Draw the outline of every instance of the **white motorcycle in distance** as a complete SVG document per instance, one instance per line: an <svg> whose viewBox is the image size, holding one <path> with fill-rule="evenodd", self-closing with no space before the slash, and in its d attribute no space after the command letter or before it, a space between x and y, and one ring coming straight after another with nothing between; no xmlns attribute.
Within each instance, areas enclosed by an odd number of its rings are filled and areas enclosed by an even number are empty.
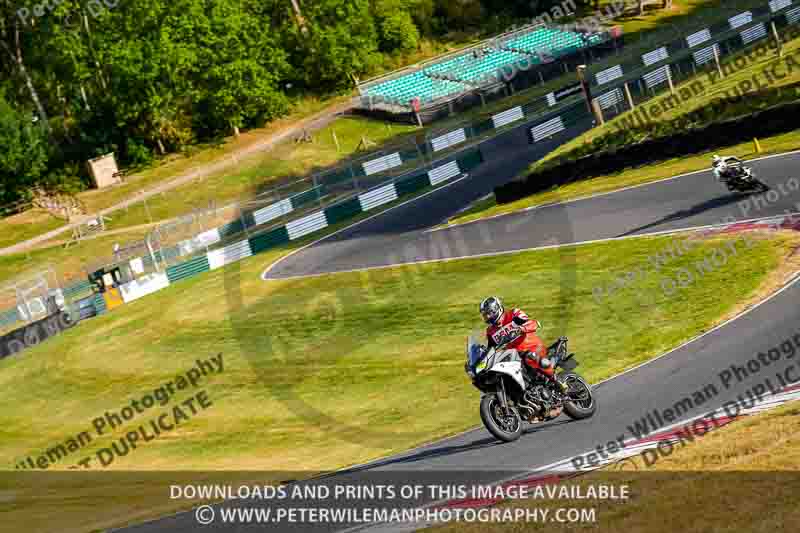
<svg viewBox="0 0 800 533"><path fill-rule="evenodd" d="M730 192L749 193L762 193L770 190L769 186L764 183L757 178L751 168L747 166L738 158L729 156L725 157L714 156L712 163L712 169L718 181L724 183Z"/></svg>
<svg viewBox="0 0 800 533"><path fill-rule="evenodd" d="M517 350L503 348L515 340L516 336L504 339L496 347L489 349L479 342L485 338L482 331L476 331L468 337L465 369L474 386L481 391L480 416L488 431L497 438L505 442L516 441L522 434L522 420L532 423L556 419L562 411L575 420L590 418L596 412L596 404L591 387L582 377L572 370L579 365L572 354L567 354L567 337L562 337L548 349L548 357L556 367L557 379L568 386L564 394L540 373L524 364Z"/></svg>

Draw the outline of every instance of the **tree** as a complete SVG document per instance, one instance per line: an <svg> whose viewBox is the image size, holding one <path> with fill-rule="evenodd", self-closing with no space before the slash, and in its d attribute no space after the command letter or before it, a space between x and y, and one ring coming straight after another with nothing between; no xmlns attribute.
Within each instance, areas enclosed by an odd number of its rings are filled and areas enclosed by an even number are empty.
<svg viewBox="0 0 800 533"><path fill-rule="evenodd" d="M286 54L269 31L264 31L264 22L252 12L246 3L241 8L223 0L212 0L213 6L208 12L210 25L207 31L199 35L196 44L199 49L199 70L202 74L202 83L212 126L220 130L232 129L237 136L241 127L276 118L288 110L288 101L279 88L279 83L289 70Z"/></svg>
<svg viewBox="0 0 800 533"><path fill-rule="evenodd" d="M23 109L15 109L6 100L0 91L0 162L0 204L7 204L22 199L26 199L29 188L37 184L46 168L48 160L47 137L41 127L34 126L34 114Z"/></svg>
<svg viewBox="0 0 800 533"><path fill-rule="evenodd" d="M22 22L18 14L19 8L7 0L0 0L0 47L5 54L5 58L22 78L30 94L31 100L36 108L43 126L48 132L50 129L48 116L41 101L25 62L25 55L23 51L23 38L21 26Z"/></svg>
<svg viewBox="0 0 800 533"><path fill-rule="evenodd" d="M379 49L383 52L393 52L397 51L406 52L414 50L418 47L419 33L406 4L401 0L380 0L375 3L374 10L374 17L376 21L379 41Z"/></svg>
<svg viewBox="0 0 800 533"><path fill-rule="evenodd" d="M336 90L351 86L350 76L357 76L374 71L380 62L377 33L368 0L327 0L305 10L309 25L310 38L295 35L294 42L295 53L291 59L297 72L301 73L300 81L307 87L317 91Z"/></svg>

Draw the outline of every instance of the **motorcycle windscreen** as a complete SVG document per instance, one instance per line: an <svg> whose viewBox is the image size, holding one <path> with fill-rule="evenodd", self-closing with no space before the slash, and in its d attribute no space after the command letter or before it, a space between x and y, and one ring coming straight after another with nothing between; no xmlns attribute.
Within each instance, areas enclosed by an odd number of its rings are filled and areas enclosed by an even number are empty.
<svg viewBox="0 0 800 533"><path fill-rule="evenodd" d="M466 353L468 362L470 367L474 367L485 355L487 350L485 344L486 340L484 336L484 332L480 330L474 330L467 339Z"/></svg>

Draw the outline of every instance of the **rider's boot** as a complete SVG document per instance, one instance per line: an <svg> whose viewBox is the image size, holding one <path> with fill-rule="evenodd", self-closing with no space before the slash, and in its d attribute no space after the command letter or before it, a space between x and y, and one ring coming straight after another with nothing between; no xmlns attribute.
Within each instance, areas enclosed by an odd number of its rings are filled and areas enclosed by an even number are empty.
<svg viewBox="0 0 800 533"><path fill-rule="evenodd" d="M553 374L552 378L552 382L553 380L555 386L562 394L566 394L568 390L568 386L564 383L560 381Z"/></svg>
<svg viewBox="0 0 800 533"><path fill-rule="evenodd" d="M549 358L544 358L541 362L541 367L545 370L544 375L549 379L556 389L560 391L562 394L566 394L568 388L566 384L558 380L554 370L548 371L552 366L552 360Z"/></svg>

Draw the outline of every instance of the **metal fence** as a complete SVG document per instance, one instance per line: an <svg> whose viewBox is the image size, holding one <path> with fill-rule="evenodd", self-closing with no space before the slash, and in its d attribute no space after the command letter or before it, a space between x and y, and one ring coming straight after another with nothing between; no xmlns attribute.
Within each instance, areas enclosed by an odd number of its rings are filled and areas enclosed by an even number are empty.
<svg viewBox="0 0 800 533"><path fill-rule="evenodd" d="M39 320L53 313L55 309L66 307L67 299L73 295L65 296L60 278L54 266L51 265L24 273L0 286L0 335Z"/></svg>

